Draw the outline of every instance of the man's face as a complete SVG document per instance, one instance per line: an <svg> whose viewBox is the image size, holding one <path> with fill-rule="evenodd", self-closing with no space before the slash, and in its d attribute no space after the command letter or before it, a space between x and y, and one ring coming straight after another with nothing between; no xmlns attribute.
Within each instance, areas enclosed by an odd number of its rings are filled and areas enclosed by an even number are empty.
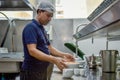
<svg viewBox="0 0 120 80"><path fill-rule="evenodd" d="M52 17L53 17L53 13L52 13L45 11L40 11L39 13L38 11L39 21L42 25L46 25L50 22Z"/></svg>

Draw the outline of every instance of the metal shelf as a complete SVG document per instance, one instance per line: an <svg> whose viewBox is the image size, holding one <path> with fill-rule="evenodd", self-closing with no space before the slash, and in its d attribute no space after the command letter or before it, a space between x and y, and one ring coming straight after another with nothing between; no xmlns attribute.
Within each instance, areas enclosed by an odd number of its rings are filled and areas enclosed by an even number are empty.
<svg viewBox="0 0 120 80"><path fill-rule="evenodd" d="M92 14L89 15L87 19L91 21L103 11L110 6L113 2L118 1L116 0L105 0L99 5L100 6L96 8L92 13Z"/></svg>
<svg viewBox="0 0 120 80"><path fill-rule="evenodd" d="M107 37L108 35L110 36L116 36L117 38L117 35L120 35L120 14L119 16L120 12L120 0L117 0L115 1L105 10L95 18L86 26L78 32L72 36L74 37L74 38L78 40L82 40L93 37L101 38L102 37ZM118 36L117 41L119 38ZM115 37L111 38L113 39Z"/></svg>

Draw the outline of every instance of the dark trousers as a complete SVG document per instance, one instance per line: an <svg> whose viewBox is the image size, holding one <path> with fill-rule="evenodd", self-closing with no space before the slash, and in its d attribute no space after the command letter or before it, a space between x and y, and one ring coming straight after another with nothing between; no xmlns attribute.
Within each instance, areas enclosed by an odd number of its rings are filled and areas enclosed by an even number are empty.
<svg viewBox="0 0 120 80"><path fill-rule="evenodd" d="M20 80L47 80L47 69L46 71L40 72L27 71L21 71L20 74Z"/></svg>

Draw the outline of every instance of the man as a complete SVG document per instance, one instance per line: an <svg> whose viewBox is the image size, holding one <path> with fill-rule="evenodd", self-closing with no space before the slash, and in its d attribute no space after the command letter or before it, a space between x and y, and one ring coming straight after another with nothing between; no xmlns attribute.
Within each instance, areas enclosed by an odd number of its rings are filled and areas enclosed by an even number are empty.
<svg viewBox="0 0 120 80"><path fill-rule="evenodd" d="M67 66L64 63L64 61L68 60L70 61L74 61L74 60L73 56L67 53L62 52L54 48L50 43L46 36L46 33L43 25L47 25L51 20L51 19L53 16L53 14L55 11L54 7L50 2L46 1L42 1L39 5L37 10L37 14L36 18L32 20L29 24L26 25L23 31L22 37L23 39L24 55L25 58L23 63L21 72L20 76L20 80L47 80L47 68L50 62L51 63L55 64L61 71ZM60 58L56 58L58 57L62 57ZM51 52L51 56L50 54ZM55 57L56 55L57 57ZM53 55L55 56L52 56Z"/></svg>

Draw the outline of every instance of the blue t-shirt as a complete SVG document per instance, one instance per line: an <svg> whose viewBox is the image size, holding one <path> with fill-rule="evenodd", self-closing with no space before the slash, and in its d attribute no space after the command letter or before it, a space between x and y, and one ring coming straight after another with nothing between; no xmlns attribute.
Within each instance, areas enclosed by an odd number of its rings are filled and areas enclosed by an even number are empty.
<svg viewBox="0 0 120 80"><path fill-rule="evenodd" d="M33 22L31 22L25 26L25 27L22 34L23 43L24 51L24 61L22 67L23 70L36 71L42 71L46 70L46 69L49 64L49 62L41 61L35 58L30 55L27 48L27 44L36 44L36 48L41 51L48 55L50 54L50 52L48 48L48 45L50 45L50 43L46 36L46 33L44 27L38 23L34 18L32 21Z"/></svg>

